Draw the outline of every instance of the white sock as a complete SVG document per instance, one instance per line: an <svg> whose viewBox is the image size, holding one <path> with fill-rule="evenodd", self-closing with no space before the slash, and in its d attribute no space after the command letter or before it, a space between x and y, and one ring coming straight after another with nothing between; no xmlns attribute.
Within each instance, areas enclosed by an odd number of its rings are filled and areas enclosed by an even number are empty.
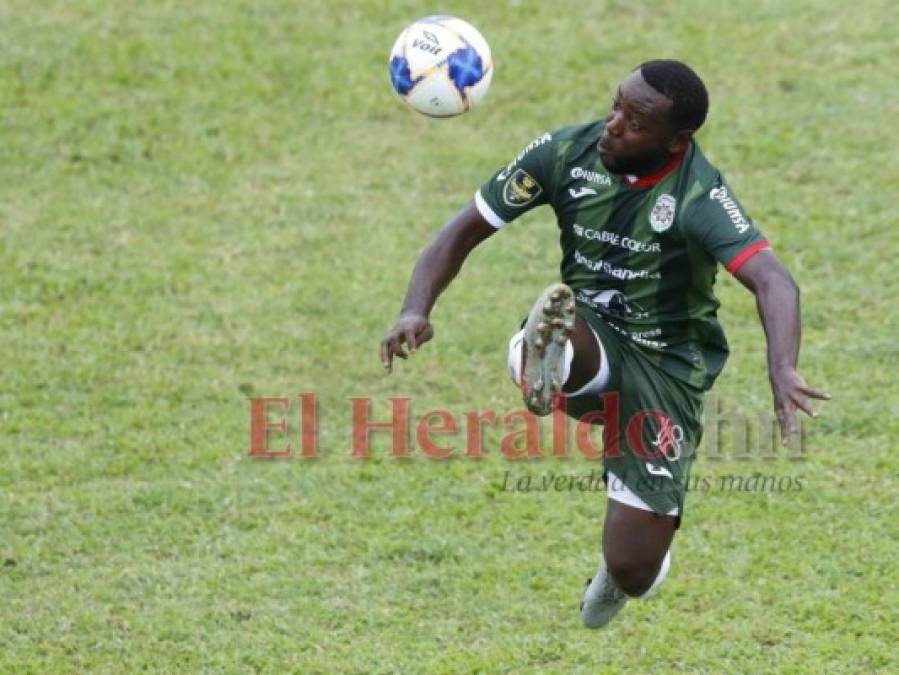
<svg viewBox="0 0 899 675"><path fill-rule="evenodd" d="M511 337L508 350L508 370L510 378L516 385L520 385L521 381L521 360L524 338L524 328ZM563 385L569 378L574 355L574 351L573 346L569 340L565 345L561 376Z"/></svg>
<svg viewBox="0 0 899 675"><path fill-rule="evenodd" d="M565 351L564 354L564 358L562 366L562 384L566 383L571 373L571 366L574 356L574 347L569 339L564 346Z"/></svg>
<svg viewBox="0 0 899 675"><path fill-rule="evenodd" d="M666 578L670 568L671 561L670 550L666 552L666 553L656 578L653 583L647 591L638 598L645 599L652 597Z"/></svg>
<svg viewBox="0 0 899 675"><path fill-rule="evenodd" d="M601 353L600 369L593 378L575 392L563 394L567 396L576 396L601 393L607 385L610 377L610 367L606 353L598 336L591 328ZM521 359L524 337L524 328L510 338L508 350L508 370L511 380L518 386L521 382ZM574 356L574 349L572 344L569 340L565 346L564 359L562 365L562 384L566 383L569 377Z"/></svg>
<svg viewBox="0 0 899 675"><path fill-rule="evenodd" d="M575 392L565 393L565 396L570 397L580 396L590 394L599 394L603 392L607 386L610 378L610 367L606 352L599 337L591 326L591 331L593 334L600 352L600 368L593 378Z"/></svg>

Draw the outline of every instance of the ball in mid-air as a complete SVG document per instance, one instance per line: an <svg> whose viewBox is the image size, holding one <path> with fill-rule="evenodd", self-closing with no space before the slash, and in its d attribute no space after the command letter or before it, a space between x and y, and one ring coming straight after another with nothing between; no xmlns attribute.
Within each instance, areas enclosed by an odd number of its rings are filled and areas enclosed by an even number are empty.
<svg viewBox="0 0 899 675"><path fill-rule="evenodd" d="M461 114L478 105L488 90L493 74L493 65L489 45L483 37L472 25L456 17L438 15L426 17L411 24L400 34L391 51L389 64L390 80L395 92L416 111L432 117L449 117Z"/></svg>

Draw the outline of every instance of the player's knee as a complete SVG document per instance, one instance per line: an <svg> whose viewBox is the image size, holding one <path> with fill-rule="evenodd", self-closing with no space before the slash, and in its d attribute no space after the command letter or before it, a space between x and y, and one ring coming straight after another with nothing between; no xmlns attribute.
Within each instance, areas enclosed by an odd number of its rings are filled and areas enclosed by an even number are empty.
<svg viewBox="0 0 899 675"><path fill-rule="evenodd" d="M606 562L608 570L616 584L624 593L632 597L639 597L646 593L653 584L659 571L660 561L643 559L625 554L606 553Z"/></svg>

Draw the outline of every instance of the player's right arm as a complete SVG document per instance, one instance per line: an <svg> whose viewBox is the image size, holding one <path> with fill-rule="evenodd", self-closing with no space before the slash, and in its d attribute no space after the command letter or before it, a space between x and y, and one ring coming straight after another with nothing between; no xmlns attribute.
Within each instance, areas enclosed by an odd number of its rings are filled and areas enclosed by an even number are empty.
<svg viewBox="0 0 899 675"><path fill-rule="evenodd" d="M485 220L472 200L440 229L432 241L422 252L417 259L398 320L386 334L380 346L381 361L387 371L391 371L394 355L403 359L433 337L433 329L429 320L430 313L439 296L457 274L468 255L476 246L496 232L497 228Z"/></svg>
<svg viewBox="0 0 899 675"><path fill-rule="evenodd" d="M537 206L547 203L555 149L552 134L547 133L533 140L506 166L496 172L475 194L475 198L441 228L434 239L420 255L416 263L399 318L381 342L380 355L383 366L390 372L395 356L403 359L433 337L433 329L429 320L430 313L438 297L457 274L469 253L479 244L505 225Z"/></svg>

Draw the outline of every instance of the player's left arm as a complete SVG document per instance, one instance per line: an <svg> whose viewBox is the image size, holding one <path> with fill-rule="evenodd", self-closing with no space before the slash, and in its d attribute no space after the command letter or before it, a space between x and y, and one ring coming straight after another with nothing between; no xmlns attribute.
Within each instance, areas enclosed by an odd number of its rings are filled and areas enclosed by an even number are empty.
<svg viewBox="0 0 899 675"><path fill-rule="evenodd" d="M769 375L773 393L775 409L784 441L800 430L796 411L801 410L812 417L816 417L817 413L811 405L811 399L829 400L829 394L809 387L797 370L801 337L800 290L789 272L769 247L757 252L740 265L734 272L734 276L755 295L759 314L767 338Z"/></svg>

